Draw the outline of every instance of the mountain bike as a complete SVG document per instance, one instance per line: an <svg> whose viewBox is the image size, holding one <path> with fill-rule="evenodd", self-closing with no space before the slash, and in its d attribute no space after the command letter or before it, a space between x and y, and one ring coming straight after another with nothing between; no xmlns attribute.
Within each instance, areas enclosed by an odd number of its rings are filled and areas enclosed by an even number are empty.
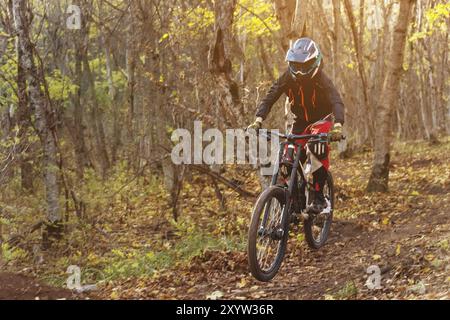
<svg viewBox="0 0 450 320"><path fill-rule="evenodd" d="M306 243L313 249L319 249L324 245L328 237L332 223L334 206L334 188L332 176L329 172L323 191L327 207L320 213L313 213L309 210L313 200L314 188L312 178L313 161L317 161L312 155L311 148L322 148L331 142L331 136L326 133L320 134L298 135L291 134L287 135L265 130L259 132L270 140L275 133L281 140L279 152L270 186L259 196L254 207L248 235L248 260L250 269L253 276L260 281L267 282L274 278L280 267L285 254L291 223L299 224L302 220ZM306 157L305 162L300 160Z"/></svg>

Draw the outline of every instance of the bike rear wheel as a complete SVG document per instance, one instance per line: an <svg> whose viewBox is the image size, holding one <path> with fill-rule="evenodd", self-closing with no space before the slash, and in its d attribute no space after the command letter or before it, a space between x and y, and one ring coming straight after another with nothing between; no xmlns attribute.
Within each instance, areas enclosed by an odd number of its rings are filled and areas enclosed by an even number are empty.
<svg viewBox="0 0 450 320"><path fill-rule="evenodd" d="M324 210L326 211L316 215L310 214L308 219L304 223L304 227L305 239L309 247L313 249L319 249L324 246L328 238L332 222L333 217L334 205L334 186L333 179L331 173L329 173L327 179L326 183L323 190L324 195L327 202L327 209Z"/></svg>
<svg viewBox="0 0 450 320"><path fill-rule="evenodd" d="M254 208L248 236L248 260L251 273L257 280L265 282L269 281L275 277L280 267L285 254L289 230L289 218L283 219L283 215L289 214L289 208L286 208L286 192L283 188L277 187L270 187L262 193L258 199ZM284 225L281 224L284 219Z"/></svg>

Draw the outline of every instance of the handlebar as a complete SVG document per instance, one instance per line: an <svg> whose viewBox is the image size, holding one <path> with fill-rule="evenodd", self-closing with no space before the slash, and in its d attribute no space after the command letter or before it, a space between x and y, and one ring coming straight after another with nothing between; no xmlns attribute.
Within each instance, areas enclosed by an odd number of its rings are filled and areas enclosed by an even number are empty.
<svg viewBox="0 0 450 320"><path fill-rule="evenodd" d="M314 134L302 135L288 134L288 135L280 133L276 131L269 130L265 130L263 131L259 130L257 133L258 135L262 135L266 137L270 140L272 137L272 135L275 135L282 139L284 139L290 141L301 140L305 140L316 139L329 142L339 142L331 139L331 134L327 133ZM344 136L338 141L343 140L347 138Z"/></svg>

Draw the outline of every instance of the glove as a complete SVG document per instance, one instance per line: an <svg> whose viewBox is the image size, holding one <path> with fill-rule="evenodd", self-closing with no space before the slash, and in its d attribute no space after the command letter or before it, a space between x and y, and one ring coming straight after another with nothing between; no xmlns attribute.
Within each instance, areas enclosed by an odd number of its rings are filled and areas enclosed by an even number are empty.
<svg viewBox="0 0 450 320"><path fill-rule="evenodd" d="M330 133L331 137L331 141L339 141L343 139L342 126L342 124L340 123L335 123L333 127L333 128Z"/></svg>
<svg viewBox="0 0 450 320"><path fill-rule="evenodd" d="M254 123L249 126L248 125L247 131L252 130L253 130L257 131L261 129L262 125L262 120L261 118L257 118Z"/></svg>

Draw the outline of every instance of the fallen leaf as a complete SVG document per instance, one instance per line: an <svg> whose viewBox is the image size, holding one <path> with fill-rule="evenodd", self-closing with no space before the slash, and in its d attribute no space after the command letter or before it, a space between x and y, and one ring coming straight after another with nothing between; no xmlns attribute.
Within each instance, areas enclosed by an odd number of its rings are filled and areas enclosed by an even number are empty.
<svg viewBox="0 0 450 320"><path fill-rule="evenodd" d="M396 248L395 255L398 256L399 256L401 252L401 245L399 244L398 243Z"/></svg>
<svg viewBox="0 0 450 320"><path fill-rule="evenodd" d="M206 299L212 300L216 300L222 298L224 295L224 293L218 290L211 293L211 294L206 296Z"/></svg>
<svg viewBox="0 0 450 320"><path fill-rule="evenodd" d="M429 254L425 256L425 259L430 262L434 260L435 256L433 254Z"/></svg>
<svg viewBox="0 0 450 320"><path fill-rule="evenodd" d="M110 297L112 300L116 300L119 299L119 294L115 291L113 291L110 296Z"/></svg>
<svg viewBox="0 0 450 320"><path fill-rule="evenodd" d="M244 288L247 284L247 280L244 278L243 277L237 285L238 288Z"/></svg>
<svg viewBox="0 0 450 320"><path fill-rule="evenodd" d="M373 257L373 261L374 259L376 261L381 260L381 256L377 254L373 255L372 259Z"/></svg>

